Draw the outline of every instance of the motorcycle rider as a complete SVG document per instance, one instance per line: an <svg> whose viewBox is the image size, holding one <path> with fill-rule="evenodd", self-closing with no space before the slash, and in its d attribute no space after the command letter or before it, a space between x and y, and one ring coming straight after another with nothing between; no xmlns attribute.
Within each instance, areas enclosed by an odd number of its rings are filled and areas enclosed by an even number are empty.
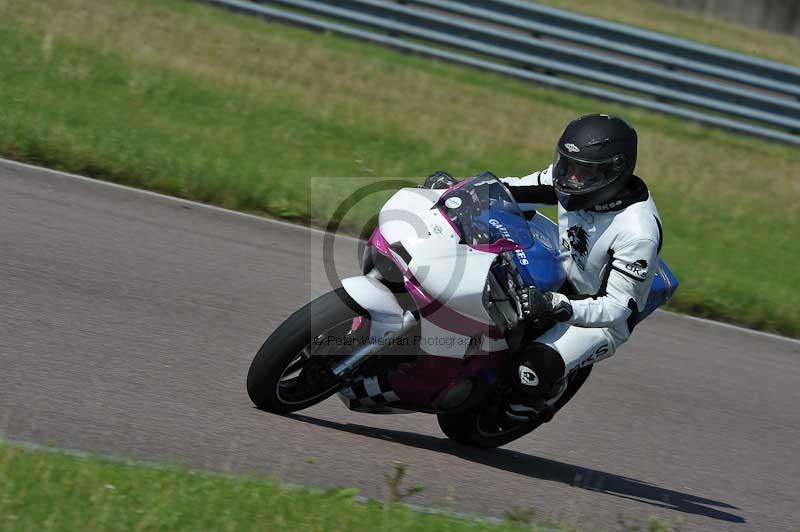
<svg viewBox="0 0 800 532"><path fill-rule="evenodd" d="M519 178L501 178L519 204L558 205L559 235L567 282L560 292L542 293L534 287L526 287L519 291L524 319L534 323L542 319L554 320L556 324L533 342L518 352L509 377L514 392L506 415L514 419L523 420L552 412L551 406L566 388L566 377L572 370L610 357L630 336L647 299L663 240L663 231L655 204L644 181L634 174L637 156L637 133L629 124L619 117L603 114L593 114L578 118L569 123L557 143L555 160L547 169ZM447 188L456 182L449 174L438 172L426 179L425 188Z"/></svg>

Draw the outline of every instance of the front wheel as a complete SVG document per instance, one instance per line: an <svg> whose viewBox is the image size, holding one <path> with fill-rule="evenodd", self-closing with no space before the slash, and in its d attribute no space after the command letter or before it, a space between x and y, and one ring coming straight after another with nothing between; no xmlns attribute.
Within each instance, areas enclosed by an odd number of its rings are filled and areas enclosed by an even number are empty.
<svg viewBox="0 0 800 532"><path fill-rule="evenodd" d="M247 375L247 391L250 398L259 409L281 414L297 411L321 402L338 391L342 384L332 373L331 368L361 344L355 339L369 328L367 311L359 306L342 287L317 298L293 314L270 335L261 347L252 362Z"/></svg>
<svg viewBox="0 0 800 532"><path fill-rule="evenodd" d="M438 414L437 418L440 428L448 438L463 444L481 448L493 448L505 445L531 432L544 422L540 418L525 422L512 421L506 417L504 409L500 409L498 405L484 405L471 411L457 414ZM571 378L567 388L563 394L556 402L554 406L554 412L558 412L577 392L586 380L593 366L589 365L575 372Z"/></svg>

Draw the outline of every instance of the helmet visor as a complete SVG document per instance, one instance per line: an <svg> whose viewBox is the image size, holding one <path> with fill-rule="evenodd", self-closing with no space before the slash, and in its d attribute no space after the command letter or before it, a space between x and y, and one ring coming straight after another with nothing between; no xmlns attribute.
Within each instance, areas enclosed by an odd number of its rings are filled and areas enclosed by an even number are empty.
<svg viewBox="0 0 800 532"><path fill-rule="evenodd" d="M600 162L593 162L583 161L565 155L557 151L553 168L553 180L556 189L566 194L580 194L595 191L611 183L621 175L625 167L624 156L619 156Z"/></svg>

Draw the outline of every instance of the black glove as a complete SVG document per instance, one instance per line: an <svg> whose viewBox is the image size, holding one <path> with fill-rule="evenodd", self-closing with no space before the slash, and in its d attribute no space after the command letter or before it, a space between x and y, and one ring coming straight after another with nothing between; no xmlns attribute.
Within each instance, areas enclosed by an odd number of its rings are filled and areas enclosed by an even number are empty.
<svg viewBox="0 0 800 532"><path fill-rule="evenodd" d="M419 186L419 188L430 189L446 189L459 182L448 173L443 171L437 171L426 178L423 184Z"/></svg>
<svg viewBox="0 0 800 532"><path fill-rule="evenodd" d="M522 309L523 314L522 316L523 320L531 320L536 321L542 318L547 318L562 322L569 320L573 314L573 310L570 302L568 298L562 294L554 292L549 292L543 293L533 287L526 287L518 290L518 295Z"/></svg>

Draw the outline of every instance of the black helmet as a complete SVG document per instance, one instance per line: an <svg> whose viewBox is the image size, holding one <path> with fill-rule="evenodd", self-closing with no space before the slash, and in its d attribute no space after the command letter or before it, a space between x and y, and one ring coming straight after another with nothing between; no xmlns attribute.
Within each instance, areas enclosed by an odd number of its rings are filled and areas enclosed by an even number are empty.
<svg viewBox="0 0 800 532"><path fill-rule="evenodd" d="M621 118L603 114L595 114L581 117L568 124L557 144L556 156L553 166L553 181L559 203L567 210L571 211L584 209L609 202L624 189L634 171L637 155L637 135L634 129Z"/></svg>

